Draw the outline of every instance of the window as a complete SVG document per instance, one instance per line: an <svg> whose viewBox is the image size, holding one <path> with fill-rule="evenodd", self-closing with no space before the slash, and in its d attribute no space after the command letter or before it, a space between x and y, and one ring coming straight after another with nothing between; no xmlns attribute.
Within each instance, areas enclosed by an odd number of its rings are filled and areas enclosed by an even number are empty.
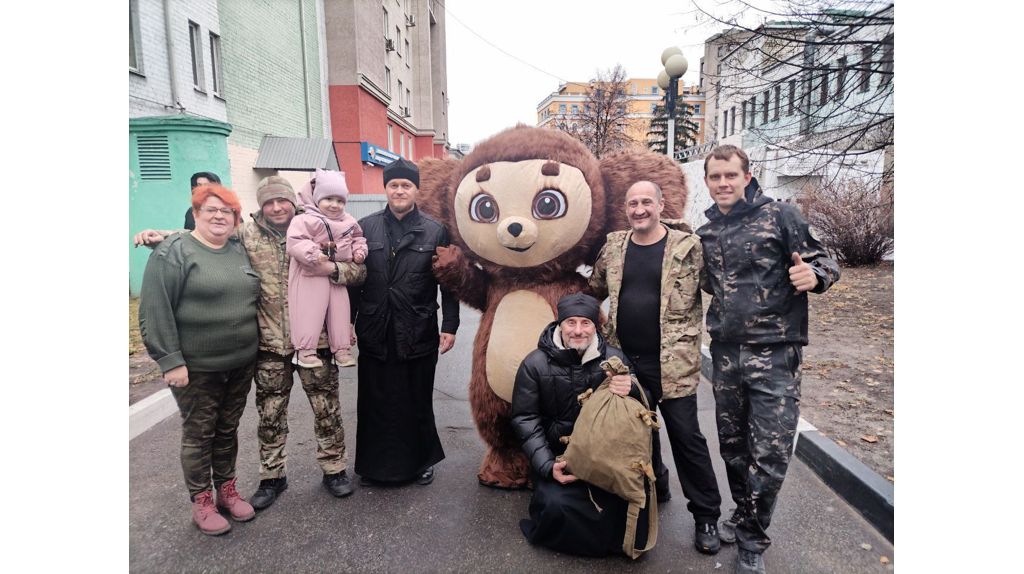
<svg viewBox="0 0 1024 574"><path fill-rule="evenodd" d="M388 39L389 28L389 24L388 11L385 9L383 9L383 34L385 39Z"/></svg>
<svg viewBox="0 0 1024 574"><path fill-rule="evenodd" d="M871 47L863 47L861 51L860 74L860 81L859 92L868 92L870 85L870 81L872 53Z"/></svg>
<svg viewBox="0 0 1024 574"><path fill-rule="evenodd" d="M406 59L406 63L407 67L411 67L411 58L410 43L408 39L404 40Z"/></svg>
<svg viewBox="0 0 1024 574"><path fill-rule="evenodd" d="M579 108L578 104L573 104L571 107L571 112L574 116L579 114Z"/></svg>
<svg viewBox="0 0 1024 574"><path fill-rule="evenodd" d="M763 95L762 124L768 123L769 109L769 99L770 95L769 90L763 91Z"/></svg>
<svg viewBox="0 0 1024 574"><path fill-rule="evenodd" d="M442 90L441 94L442 106L442 114L444 115L446 114L448 101L446 97L445 98L445 94Z"/></svg>
<svg viewBox="0 0 1024 574"><path fill-rule="evenodd" d="M403 94L404 96L403 87L403 83L401 80L397 80L397 93L396 97L397 97L399 109L403 107Z"/></svg>
<svg viewBox="0 0 1024 574"><path fill-rule="evenodd" d="M566 104L559 104L558 107L558 113L561 114L565 114L566 112Z"/></svg>
<svg viewBox="0 0 1024 574"><path fill-rule="evenodd" d="M721 64L718 64L716 68L717 71L716 72L718 76L721 76L722 67Z"/></svg>
<svg viewBox="0 0 1024 574"><path fill-rule="evenodd" d="M773 120L778 120L780 116L781 97L781 85L776 85L774 89L774 107Z"/></svg>
<svg viewBox="0 0 1024 574"><path fill-rule="evenodd" d="M616 109L616 113L621 114L625 114L626 110L625 105L617 105Z"/></svg>
<svg viewBox="0 0 1024 574"><path fill-rule="evenodd" d="M724 46L719 46L717 51L717 55L720 59L723 55Z"/></svg>
<svg viewBox="0 0 1024 574"><path fill-rule="evenodd" d="M637 94L637 84L633 83L631 86L632 90L631 94Z"/></svg>
<svg viewBox="0 0 1024 574"><path fill-rule="evenodd" d="M213 91L214 95L223 96L224 91L223 89L222 68L220 41L220 37L211 32L210 37L211 65L212 69Z"/></svg>
<svg viewBox="0 0 1024 574"><path fill-rule="evenodd" d="M823 105L827 103L828 95L828 69L826 68L822 70L819 103L819 105Z"/></svg>
<svg viewBox="0 0 1024 574"><path fill-rule="evenodd" d="M192 70L194 88L205 93L204 73L202 63L202 54L200 26L193 22L189 21L189 28Z"/></svg>
<svg viewBox="0 0 1024 574"><path fill-rule="evenodd" d="M728 135L728 115L727 111L722 113L722 136L725 137Z"/></svg>
<svg viewBox="0 0 1024 574"><path fill-rule="evenodd" d="M702 105L700 104L694 104L693 107L693 111L694 115L701 115L702 113Z"/></svg>
<svg viewBox="0 0 1024 574"><path fill-rule="evenodd" d="M794 112L796 91L796 80L791 80L789 83L789 93L788 114L786 115L792 116Z"/></svg>
<svg viewBox="0 0 1024 574"><path fill-rule="evenodd" d="M387 127L388 137L388 147L389 151L394 151L393 140L393 126L389 123Z"/></svg>
<svg viewBox="0 0 1024 574"><path fill-rule="evenodd" d="M396 26L395 30L396 32L395 44L395 48L399 57L402 57L401 48L402 46L401 31L400 27Z"/></svg>
<svg viewBox="0 0 1024 574"><path fill-rule="evenodd" d="M656 102L651 102L650 107L650 111L652 114L656 112L656 108L658 107L658 103Z"/></svg>
<svg viewBox="0 0 1024 574"><path fill-rule="evenodd" d="M659 87L655 86L651 87L651 94L654 95L658 95L659 91Z"/></svg>
<svg viewBox="0 0 1024 574"><path fill-rule="evenodd" d="M741 105L741 129L746 129L747 127L748 101L744 101Z"/></svg>
<svg viewBox="0 0 1024 574"><path fill-rule="evenodd" d="M892 81L894 69L894 37L891 33L883 41L885 47L882 56L880 60L882 76L879 84L879 88L886 86Z"/></svg>
<svg viewBox="0 0 1024 574"><path fill-rule="evenodd" d="M389 97L391 94L391 72L389 67L385 67L385 92Z"/></svg>
<svg viewBox="0 0 1024 574"><path fill-rule="evenodd" d="M843 57L838 60L838 70L836 84L836 100L838 101L842 99L844 95L847 70L847 57Z"/></svg>
<svg viewBox="0 0 1024 574"><path fill-rule="evenodd" d="M400 154L401 156L405 156L405 142L404 133L400 131L399 133L400 149Z"/></svg>
<svg viewBox="0 0 1024 574"><path fill-rule="evenodd" d="M129 70L143 75L142 50L139 25L138 3L137 0L132 0L129 4L130 15L129 16Z"/></svg>
<svg viewBox="0 0 1024 574"><path fill-rule="evenodd" d="M411 89L407 88L406 91L406 106L410 111L410 117L411 115L411 104L412 100L411 95Z"/></svg>
<svg viewBox="0 0 1024 574"><path fill-rule="evenodd" d="M736 108L734 105L731 109L731 130L730 135L733 135L735 133L736 115Z"/></svg>

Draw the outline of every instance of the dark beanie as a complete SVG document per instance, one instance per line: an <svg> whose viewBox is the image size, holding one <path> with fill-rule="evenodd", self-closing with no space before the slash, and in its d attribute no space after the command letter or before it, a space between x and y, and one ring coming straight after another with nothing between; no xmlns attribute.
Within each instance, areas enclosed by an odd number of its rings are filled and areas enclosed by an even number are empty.
<svg viewBox="0 0 1024 574"><path fill-rule="evenodd" d="M599 302L594 298L588 295L581 293L576 293L563 296L557 303L558 321L561 322L570 317L584 317L589 319L596 324L598 321L600 306Z"/></svg>
<svg viewBox="0 0 1024 574"><path fill-rule="evenodd" d="M384 167L383 174L383 179L385 187L392 179L409 179L418 189L419 185L419 169L415 164L403 158L399 158Z"/></svg>

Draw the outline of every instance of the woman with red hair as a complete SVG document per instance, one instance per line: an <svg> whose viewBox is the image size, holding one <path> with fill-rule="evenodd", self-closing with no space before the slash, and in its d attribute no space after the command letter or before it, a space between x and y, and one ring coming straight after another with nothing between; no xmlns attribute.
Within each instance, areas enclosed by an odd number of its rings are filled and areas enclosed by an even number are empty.
<svg viewBox="0 0 1024 574"><path fill-rule="evenodd" d="M192 199L196 230L169 236L151 254L144 274L139 315L142 338L151 357L158 362L182 415L181 460L195 523L204 534L223 534L232 528L217 508L225 509L234 520L245 521L254 518L254 508L240 497L235 487L235 462L238 448L237 429L253 379L258 344L257 303L260 293L259 278L234 232L240 221L241 206L234 192L215 183L195 188ZM211 490L216 489L216 503Z"/></svg>

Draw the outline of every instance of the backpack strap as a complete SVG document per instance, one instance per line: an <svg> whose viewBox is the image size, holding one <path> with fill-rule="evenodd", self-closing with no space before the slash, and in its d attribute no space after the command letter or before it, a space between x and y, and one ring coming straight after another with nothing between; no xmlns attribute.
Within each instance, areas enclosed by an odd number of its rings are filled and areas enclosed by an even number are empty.
<svg viewBox="0 0 1024 574"><path fill-rule="evenodd" d="M647 546L641 550L634 547L640 507L634 503L629 504L627 515L626 530L623 545L623 552L632 559L637 559L641 555L651 550L657 542L658 531L657 492L653 484L650 484L651 490L647 503L649 510L649 522Z"/></svg>
<svg viewBox="0 0 1024 574"><path fill-rule="evenodd" d="M329 238L330 242L334 242L334 240L332 232L329 224L325 218L321 216L316 216L319 218L323 221L327 231Z"/></svg>

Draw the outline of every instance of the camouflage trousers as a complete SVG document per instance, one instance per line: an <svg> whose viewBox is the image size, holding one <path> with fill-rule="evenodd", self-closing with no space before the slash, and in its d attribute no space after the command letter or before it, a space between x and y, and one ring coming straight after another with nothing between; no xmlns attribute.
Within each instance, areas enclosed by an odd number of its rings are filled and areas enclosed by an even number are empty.
<svg viewBox="0 0 1024 574"><path fill-rule="evenodd" d="M712 342L711 349L714 370L712 380L715 398L720 450L725 463L731 495L741 513L737 533L737 543L741 548L758 553L764 552L772 542L766 532L793 452L795 435L799 418L802 348L799 344L786 343L762 345L726 344Z"/></svg>
<svg viewBox="0 0 1024 574"><path fill-rule="evenodd" d="M338 370L329 360L330 355L321 353L322 367L310 369L292 366L290 354L286 357L271 352L259 351L256 369L256 403L259 415L258 434L260 453L260 480L279 478L286 475L286 458L285 445L288 432L287 411L293 383L293 372L297 370L314 415L314 432L317 442L317 459L324 474L335 474L345 470L348 462L339 399Z"/></svg>
<svg viewBox="0 0 1024 574"><path fill-rule="evenodd" d="M252 384L254 365L250 364L236 369L217 372L189 372L189 383L183 387L170 387L182 417L181 461L186 485L191 497L211 489L210 477L212 469L213 483L217 487L235 477L235 465L238 448L237 430Z"/></svg>

